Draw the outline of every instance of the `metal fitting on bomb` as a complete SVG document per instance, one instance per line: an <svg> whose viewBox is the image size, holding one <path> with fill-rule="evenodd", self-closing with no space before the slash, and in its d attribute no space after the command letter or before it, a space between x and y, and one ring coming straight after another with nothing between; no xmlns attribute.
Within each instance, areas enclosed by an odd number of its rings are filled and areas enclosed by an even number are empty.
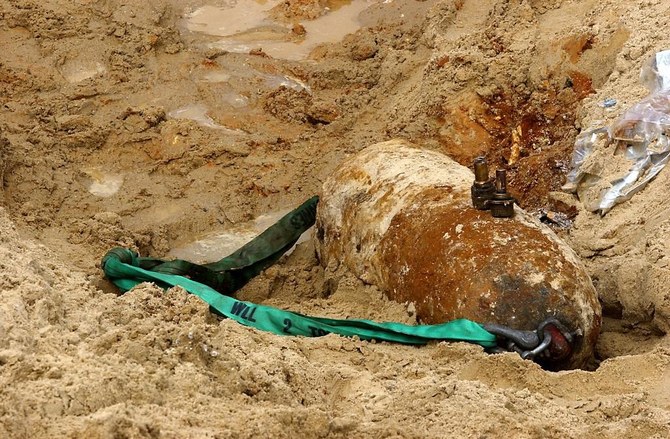
<svg viewBox="0 0 670 439"><path fill-rule="evenodd" d="M488 203L492 216L496 218L509 218L514 216L514 205L515 199L507 192L506 183L506 171L503 169L496 170L495 193Z"/></svg>
<svg viewBox="0 0 670 439"><path fill-rule="evenodd" d="M480 156L475 159L474 164L475 179L471 187L471 198L474 207L479 210L489 210L489 200L491 200L495 192L495 187L492 181L489 177L488 163L485 157Z"/></svg>
<svg viewBox="0 0 670 439"><path fill-rule="evenodd" d="M479 210L491 210L492 217L501 218L511 218L514 214L514 205L515 199L507 192L506 183L506 171L502 169L496 170L496 175L495 184L489 177L488 163L484 157L480 156L475 159L474 164L475 179L471 187L471 197L473 206Z"/></svg>

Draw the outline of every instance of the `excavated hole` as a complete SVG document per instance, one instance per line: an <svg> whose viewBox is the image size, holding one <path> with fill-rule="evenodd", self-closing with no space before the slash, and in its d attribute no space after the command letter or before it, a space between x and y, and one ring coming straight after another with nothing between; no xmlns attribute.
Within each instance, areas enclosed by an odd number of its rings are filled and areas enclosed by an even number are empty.
<svg viewBox="0 0 670 439"><path fill-rule="evenodd" d="M258 184L258 179L217 183L219 175L207 172L208 168L244 166L244 158L265 142L239 140L215 143L187 123L163 122L165 115L153 118L146 109L132 110L141 115L136 123L129 117L119 118L120 111L109 115L119 145L126 145L122 155L115 148L99 149L99 127L88 117L67 118L57 114L58 108L45 105L34 110L34 115L49 136L29 138L36 145L55 137L62 152L44 148L39 156L28 141L20 147L0 144L0 178L3 182L5 204L18 223L54 248L63 237L71 246L68 255L77 254L76 248L87 247L70 262L89 268L100 256L100 252L113 245L134 245L147 254L160 255L211 228L223 216L230 215L234 224L252 219L245 217L252 209L263 210L246 199L277 193L285 188L272 180L283 178L288 186L290 179L277 175L281 165L255 158L255 170L275 172ZM439 138L443 151L468 167L476 156L484 153L493 167L507 168L510 190L524 208L532 211L543 208L574 218L577 209L551 199L550 192L561 189L577 132L576 115L582 100L598 86L589 74L576 70L566 70L555 80L521 96L503 91L483 97L471 92L464 93L455 104L438 110L437 125L452 124L453 132ZM659 341L659 334L651 328L625 321L605 308L606 316L602 335L596 349L598 360L651 350ZM79 168L88 163L75 163L64 151L89 148L82 161L118 165L149 176L135 179L146 184L119 201L115 198L100 200L88 195L111 197L119 190L129 190L117 176ZM266 130L283 133L287 126L264 113L275 108L277 113L296 104L291 100L300 92L294 90L285 100L274 97L262 112L253 115ZM211 180L211 200L198 200L198 210L186 202L185 188L198 183L196 179L185 178L195 169ZM208 59L195 72L202 75L210 88L221 77L211 74L219 72L226 57L216 63ZM591 38L580 38L564 49L575 59L594 46ZM219 110L212 113L235 129L247 126L237 110L234 117ZM211 147L186 165L183 159L186 150ZM160 229L158 215L183 216ZM282 76L260 75L264 81L288 80L289 86L299 87ZM147 207L145 200L154 197L164 200L165 205ZM329 124L330 120L306 114L307 122ZM285 148L286 141L278 137L272 148ZM142 213L129 225L127 216L133 211ZM160 175L150 164L160 161L164 175ZM142 141L142 129L156 135ZM253 93L245 89L234 101ZM70 217L64 214L63 205L72 212ZM120 211L118 219L106 213ZM36 203L31 199L43 199L45 203ZM297 134L305 129L292 127ZM221 96L226 97L227 89L222 89ZM35 157L24 163L26 156ZM237 57L227 56L237 62Z"/></svg>

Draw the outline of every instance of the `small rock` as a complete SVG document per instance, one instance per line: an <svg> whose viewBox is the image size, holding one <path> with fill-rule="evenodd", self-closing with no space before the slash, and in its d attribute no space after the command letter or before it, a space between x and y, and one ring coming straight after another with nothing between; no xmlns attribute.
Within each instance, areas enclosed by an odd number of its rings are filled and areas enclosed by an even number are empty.
<svg viewBox="0 0 670 439"><path fill-rule="evenodd" d="M351 431L355 429L357 425L357 420L350 418L339 417L334 419L330 422L329 427L330 431L336 433L346 433Z"/></svg>
<svg viewBox="0 0 670 439"><path fill-rule="evenodd" d="M414 302L410 302L407 307L407 311L409 316L414 316L416 312L416 308Z"/></svg>
<svg viewBox="0 0 670 439"><path fill-rule="evenodd" d="M556 191L548 192L548 198L554 205L558 205L563 204L568 208L572 208L577 209L579 204L578 200L574 195L563 192Z"/></svg>
<svg viewBox="0 0 670 439"><path fill-rule="evenodd" d="M292 28L292 33L299 36L303 36L307 33L305 27L301 24L299 23L295 23Z"/></svg>

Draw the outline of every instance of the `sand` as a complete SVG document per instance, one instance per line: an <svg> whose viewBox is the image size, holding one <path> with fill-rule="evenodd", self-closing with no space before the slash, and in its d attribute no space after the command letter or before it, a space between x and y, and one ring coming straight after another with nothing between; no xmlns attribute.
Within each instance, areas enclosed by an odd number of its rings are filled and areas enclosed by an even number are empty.
<svg viewBox="0 0 670 439"><path fill-rule="evenodd" d="M308 59L286 60L271 57L272 43L248 53L225 52L212 37L186 31L186 20L205 2L157 0L146 2L0 0L0 294L0 437L162 438L249 437L550 437L661 438L670 436L670 344L665 334L670 326L667 196L670 172L666 169L639 194L602 217L588 212L575 197L556 193L565 179L575 135L582 129L611 121L647 93L638 78L641 65L656 51L670 48L664 21L670 11L670 1L377 1L359 15L362 28L338 42L314 47ZM122 296L102 276L98 261L111 246L131 247L143 254L160 257L205 235L235 227L258 216L295 206L320 190L323 181L341 161L367 145L397 137L443 152L465 165L481 152L509 171L511 189L530 213L545 209L576 215L572 228L557 231L585 262L604 306L605 322L593 370L549 372L515 354L488 355L475 345L445 343L416 347L366 342L331 336L312 339L279 337L216 318L201 301L179 289L165 291L145 284ZM388 300L381 292L351 276L325 281L311 238L240 291L238 297L316 315L416 322L411 307ZM281 43L307 41L310 27L299 24L346 8L346 1L286 1L269 13L289 27L267 31ZM610 151L599 151L604 177L614 179L622 166ZM606 110L597 104L607 98L617 98L617 106Z"/></svg>

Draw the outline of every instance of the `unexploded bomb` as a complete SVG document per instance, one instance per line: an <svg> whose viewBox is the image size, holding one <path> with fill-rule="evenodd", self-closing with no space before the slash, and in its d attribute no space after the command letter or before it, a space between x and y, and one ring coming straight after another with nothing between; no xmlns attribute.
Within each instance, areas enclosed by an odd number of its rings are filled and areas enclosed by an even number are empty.
<svg viewBox="0 0 670 439"><path fill-rule="evenodd" d="M582 335L576 339L569 357L549 366L556 369L581 367L591 358L601 323L600 307L595 290L585 269L572 250L548 228L516 206L514 218L493 218L488 211L472 208L471 187L474 177L470 170L439 153L415 148L403 141L395 140L370 146L341 165L324 184L317 217L318 254L328 273L334 273L344 267L365 282L378 286L393 300L414 304L418 319L423 323L438 323L464 317L482 323L496 323L523 330L533 330L548 317L556 317L566 326Z"/></svg>

